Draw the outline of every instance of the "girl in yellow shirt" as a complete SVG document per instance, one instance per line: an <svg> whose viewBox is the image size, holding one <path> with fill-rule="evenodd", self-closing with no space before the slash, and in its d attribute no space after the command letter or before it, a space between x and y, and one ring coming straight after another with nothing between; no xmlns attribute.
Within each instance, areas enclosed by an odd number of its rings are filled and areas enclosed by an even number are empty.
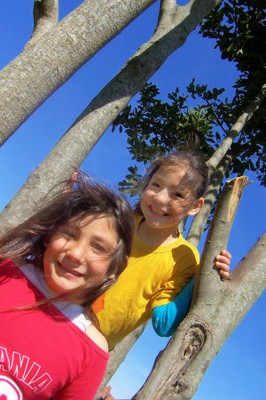
<svg viewBox="0 0 266 400"><path fill-rule="evenodd" d="M155 332L161 336L171 336L187 313L191 300L194 282L193 278L198 268L200 259L198 249L183 238L177 227L186 216L193 216L197 214L204 204L204 195L208 180L208 168L199 155L188 151L178 151L153 161L144 178L139 202L135 209L135 232L132 252L127 266L114 285L95 302L93 308L97 316L101 330L106 338L111 349L129 333L151 318ZM223 250L216 258L215 265L219 272L221 277L225 279L229 278L230 254L227 250Z"/></svg>

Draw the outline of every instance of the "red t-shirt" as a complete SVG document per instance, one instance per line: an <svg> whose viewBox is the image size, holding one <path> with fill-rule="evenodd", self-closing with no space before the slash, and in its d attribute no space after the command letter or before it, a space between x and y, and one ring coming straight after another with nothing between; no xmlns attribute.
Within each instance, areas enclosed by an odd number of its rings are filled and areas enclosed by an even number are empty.
<svg viewBox="0 0 266 400"><path fill-rule="evenodd" d="M17 310L16 308L34 304L44 298L43 294L35 287L13 262L9 260L0 265L0 398L4 395L6 400L29 400L33 399L44 400L51 398L58 400L89 400L94 398L105 372L109 355L99 347L80 329L75 325L52 304L45 305L39 308L26 310Z"/></svg>

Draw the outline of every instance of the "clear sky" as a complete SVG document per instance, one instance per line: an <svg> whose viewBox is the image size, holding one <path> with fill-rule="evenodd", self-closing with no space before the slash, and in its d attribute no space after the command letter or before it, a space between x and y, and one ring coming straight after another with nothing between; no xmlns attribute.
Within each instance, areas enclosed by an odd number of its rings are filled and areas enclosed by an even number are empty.
<svg viewBox="0 0 266 400"><path fill-rule="evenodd" d="M155 27L159 3L157 3L136 20L74 75L59 91L48 99L14 134L0 150L0 176L1 180L0 201L0 210L5 206L31 173L46 156L69 126L97 93L117 72L142 43L149 39ZM265 313L266 297L264 293L230 337L207 371L193 400L261 400L266 394L266 354L265 339L266 317ZM201 83L207 83L211 86L226 87L229 98L236 75L234 66L220 59L219 50L213 50L213 43L194 32L189 37L185 45L169 58L152 79L158 86L164 99L169 91L173 91L178 85L182 91L194 76ZM232 267L236 266L258 239L265 229L266 214L265 209L265 189L258 184L254 175L247 173L253 184L246 187L234 223L228 246L233 256ZM167 339L160 338L153 333L152 328L149 326L112 380L113 394L117 399L129 399L135 394L144 382L159 351L165 347ZM32 29L32 0L10 0L0 2L0 68L2 69L20 53L30 36ZM131 162L125 137L108 129L106 133L94 148L82 166L85 171L115 186L124 177ZM60 0L60 17L64 16L79 4L81 0Z"/></svg>

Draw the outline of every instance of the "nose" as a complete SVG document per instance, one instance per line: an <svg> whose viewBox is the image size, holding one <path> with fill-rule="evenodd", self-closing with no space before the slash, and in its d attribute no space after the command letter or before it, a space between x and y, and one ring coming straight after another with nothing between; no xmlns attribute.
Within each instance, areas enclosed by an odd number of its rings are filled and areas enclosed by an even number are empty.
<svg viewBox="0 0 266 400"><path fill-rule="evenodd" d="M158 204L165 204L169 201L169 197L168 192L166 189L163 189L159 191L154 195L154 198Z"/></svg>
<svg viewBox="0 0 266 400"><path fill-rule="evenodd" d="M84 246L82 243L78 242L72 242L68 249L66 253L67 257L72 264L76 264L79 265L83 263L84 261Z"/></svg>

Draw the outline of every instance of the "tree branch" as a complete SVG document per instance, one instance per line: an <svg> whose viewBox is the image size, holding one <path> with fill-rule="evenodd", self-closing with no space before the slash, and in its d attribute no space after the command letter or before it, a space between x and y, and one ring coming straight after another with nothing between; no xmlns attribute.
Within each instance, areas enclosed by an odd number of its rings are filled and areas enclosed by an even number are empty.
<svg viewBox="0 0 266 400"><path fill-rule="evenodd" d="M98 391L99 396L101 392L108 383L121 364L125 359L128 353L129 349L131 349L135 343L139 338L145 329L146 325L145 323L137 328L123 339L120 343L118 343L115 347L110 353L110 357L106 373L104 378Z"/></svg>
<svg viewBox="0 0 266 400"><path fill-rule="evenodd" d="M107 43L156 0L91 0L86 1L42 35L35 41L34 46L27 46L19 56L1 71L0 76L0 119L2 123L0 135L0 145L5 142L8 138L42 103L64 83L87 61Z"/></svg>
<svg viewBox="0 0 266 400"><path fill-rule="evenodd" d="M245 125L250 119L258 108L264 99L266 94L266 83L257 95L237 120L236 122L230 130L227 136L217 150L213 153L212 157L208 161L208 166L216 167L222 158L225 156L234 140L241 131Z"/></svg>
<svg viewBox="0 0 266 400"><path fill-rule="evenodd" d="M156 39L153 38L140 48L124 67L94 99L60 140L42 164L35 170L19 193L12 200L11 205L2 212L0 224L4 228L8 223L16 224L23 220L34 212L48 191L52 190L54 182L68 180L74 169L80 166L83 161L108 127L135 94L142 88L145 83L175 49L183 44L189 34L202 20L221 0L191 0L189 6L183 7L182 22L176 26L172 23L168 28L169 32L163 32L159 40L157 30ZM23 209L20 207L23 201Z"/></svg>
<svg viewBox="0 0 266 400"><path fill-rule="evenodd" d="M243 272L242 279L237 282L233 279L223 283L212 267L214 257L226 244L233 219L246 181L245 176L228 182L219 201L217 216L214 220L214 224L210 230L202 260L202 271L198 277L192 306L188 315L181 324L163 352L158 356L152 371L142 388L132 399L137 400L147 399L160 400L187 400L192 398L204 373L226 339L249 309L251 305L250 297L254 302L265 287L265 268L266 264L265 253L265 237L254 247L247 257L249 266L256 259L256 263L252 272L255 276L253 280L261 279L262 281L259 288L253 288L250 284L241 289L244 281L250 282ZM247 295L243 298L244 289ZM237 268L240 271L242 265ZM241 273L237 271L236 276Z"/></svg>
<svg viewBox="0 0 266 400"><path fill-rule="evenodd" d="M229 132L227 136L218 148L213 154L207 162L209 169L210 180L205 198L205 203L202 209L194 218L187 236L187 239L196 246L198 246L199 241L216 198L226 172L228 169L231 162L230 156L224 158L235 138L241 131L252 116L259 107L265 97L266 91L266 85L264 85L259 93L249 105L246 110L238 119ZM218 163L219 165L217 170Z"/></svg>
<svg viewBox="0 0 266 400"><path fill-rule="evenodd" d="M32 45L42 34L46 32L58 22L58 0L34 0L34 9L33 13L34 17L34 30L32 34L31 38L27 45Z"/></svg>
<svg viewBox="0 0 266 400"><path fill-rule="evenodd" d="M210 177L209 180L208 188L204 197L205 201L204 205L200 211L193 219L189 232L186 239L197 247L198 247L199 243L207 221L210 214L218 193L220 189L226 173L231 163L231 156L226 156L220 163L217 168L214 169L210 167L209 172Z"/></svg>
<svg viewBox="0 0 266 400"><path fill-rule="evenodd" d="M220 253L221 250L226 248L235 214L239 204L243 191L247 184L247 177L242 176L226 182L225 186L218 200L214 218L210 226L203 253L201 258L200 279L196 279L195 291L195 295L193 299L193 303L202 299L206 299L207 301L217 295L217 279L218 273L214 275L210 266L212 266L215 256Z"/></svg>

